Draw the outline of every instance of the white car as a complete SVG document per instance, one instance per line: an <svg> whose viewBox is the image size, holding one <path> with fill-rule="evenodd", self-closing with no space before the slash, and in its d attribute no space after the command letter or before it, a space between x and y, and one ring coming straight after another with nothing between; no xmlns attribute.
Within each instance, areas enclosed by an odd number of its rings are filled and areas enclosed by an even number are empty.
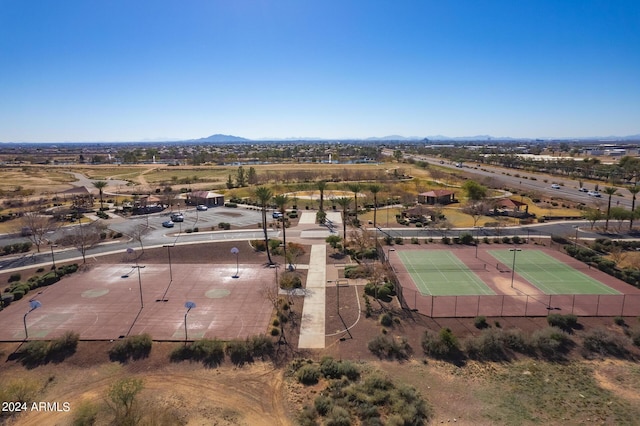
<svg viewBox="0 0 640 426"><path fill-rule="evenodd" d="M583 192L589 192L589 191L586 187L582 187L578 189L580 190L578 191Z"/></svg>
<svg viewBox="0 0 640 426"><path fill-rule="evenodd" d="M589 191L588 194L590 196L597 197L601 197L601 194L597 191Z"/></svg>
<svg viewBox="0 0 640 426"><path fill-rule="evenodd" d="M205 205L202 204L198 205L197 205L196 209L199 211L207 211L208 209L209 208Z"/></svg>
<svg viewBox="0 0 640 426"><path fill-rule="evenodd" d="M560 185L558 184L552 184L551 187L553 189L560 189Z"/></svg>

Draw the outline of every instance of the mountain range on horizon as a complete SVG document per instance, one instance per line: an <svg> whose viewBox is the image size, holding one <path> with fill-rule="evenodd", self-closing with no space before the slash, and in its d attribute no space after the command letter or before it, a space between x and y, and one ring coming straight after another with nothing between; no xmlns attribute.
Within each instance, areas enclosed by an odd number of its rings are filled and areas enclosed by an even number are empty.
<svg viewBox="0 0 640 426"><path fill-rule="evenodd" d="M309 137L270 138L250 139L233 135L215 134L207 137L197 139L185 140L187 142L202 142L219 143L242 142L290 141L327 141L346 140L369 141L419 141L423 140L438 141L523 141L544 141L559 140L563 141L582 140L607 141L640 141L640 134L621 136L602 136L580 137L554 138L554 137L530 138L498 137L488 135L481 135L457 137L450 137L442 135L435 135L423 137L419 136L411 136L407 137L399 135L391 135L380 137L356 138L333 138L335 139Z"/></svg>

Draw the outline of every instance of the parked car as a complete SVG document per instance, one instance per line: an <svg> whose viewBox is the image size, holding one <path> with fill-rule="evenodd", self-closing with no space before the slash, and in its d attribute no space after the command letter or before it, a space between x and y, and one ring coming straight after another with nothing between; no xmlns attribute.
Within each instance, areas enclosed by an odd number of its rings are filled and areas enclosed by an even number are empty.
<svg viewBox="0 0 640 426"><path fill-rule="evenodd" d="M586 187L582 187L578 189L580 190L578 191L583 192L589 192L589 191Z"/></svg>
<svg viewBox="0 0 640 426"><path fill-rule="evenodd" d="M208 210L208 207L206 205L200 204L198 205L197 205L196 209L199 211L204 211Z"/></svg>
<svg viewBox="0 0 640 426"><path fill-rule="evenodd" d="M178 214L172 214L171 217L171 221L176 222L183 222L184 220L184 215L180 213L176 213Z"/></svg>
<svg viewBox="0 0 640 426"><path fill-rule="evenodd" d="M173 228L174 226L174 222L170 220L162 223L162 226L166 228Z"/></svg>
<svg viewBox="0 0 640 426"><path fill-rule="evenodd" d="M560 189L560 185L558 184L552 184L551 187L553 189Z"/></svg>
<svg viewBox="0 0 640 426"><path fill-rule="evenodd" d="M597 191L589 191L588 194L590 196L597 197L601 197L601 194Z"/></svg>
<svg viewBox="0 0 640 426"><path fill-rule="evenodd" d="M274 211L272 214L272 218L274 219L278 219L282 218L282 213L278 211Z"/></svg>

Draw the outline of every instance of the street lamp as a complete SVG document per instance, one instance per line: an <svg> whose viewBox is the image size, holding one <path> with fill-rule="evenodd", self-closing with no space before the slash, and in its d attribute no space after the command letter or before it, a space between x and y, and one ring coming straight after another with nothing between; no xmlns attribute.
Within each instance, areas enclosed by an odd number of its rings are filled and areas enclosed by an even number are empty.
<svg viewBox="0 0 640 426"><path fill-rule="evenodd" d="M522 250L517 248L511 248L513 249L508 249L513 252L512 274L511 277L511 287L512 289L514 284L515 266L516 258L516 254L519 250L520 251Z"/></svg>
<svg viewBox="0 0 640 426"><path fill-rule="evenodd" d="M577 248L577 246L578 236L579 226L577 225L574 226L575 230L574 248L574 252Z"/></svg>
<svg viewBox="0 0 640 426"><path fill-rule="evenodd" d="M172 281L172 267L170 251L171 248L175 247L175 244L171 244L173 245L163 245L163 247L166 247L168 252L168 257L170 273L170 281Z"/></svg>
<svg viewBox="0 0 640 426"><path fill-rule="evenodd" d="M188 313L191 309L196 307L196 303L189 301L188 300L185 304L185 308L187 308L187 310L184 316L185 334L185 345L186 345L188 338L187 318Z"/></svg>
<svg viewBox="0 0 640 426"><path fill-rule="evenodd" d="M53 249L54 247L58 247L59 246L55 244L51 244L50 247L51 251L52 263L52 269L53 269L56 276L57 276L57 270L56 268L54 254Z"/></svg>
<svg viewBox="0 0 640 426"><path fill-rule="evenodd" d="M26 319L27 315L34 310L42 306L41 302L38 302L40 301L34 299L30 301L30 311L26 312L23 318L25 335L25 340L29 339L28 338L28 332L27 328Z"/></svg>
<svg viewBox="0 0 640 426"><path fill-rule="evenodd" d="M136 264L131 268L136 269L137 269L138 273L139 288L140 296L141 310L144 306L143 299L143 295L141 281L141 275L140 270L141 268L145 268L145 266L141 266L139 265L137 259L137 255L135 259ZM134 250L131 248L127 248L126 252L129 254L133 254Z"/></svg>
<svg viewBox="0 0 640 426"><path fill-rule="evenodd" d="M236 266L237 266L235 275L232 276L232 278L239 278L239 262L238 258L239 252L238 248L234 247L231 250L231 254L234 254L236 257Z"/></svg>

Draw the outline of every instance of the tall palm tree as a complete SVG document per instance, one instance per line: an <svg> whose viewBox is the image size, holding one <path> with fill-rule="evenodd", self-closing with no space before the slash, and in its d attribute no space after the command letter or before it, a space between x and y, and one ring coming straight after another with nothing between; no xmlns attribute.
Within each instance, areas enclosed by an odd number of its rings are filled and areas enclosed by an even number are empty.
<svg viewBox="0 0 640 426"><path fill-rule="evenodd" d="M286 210L286 206L289 201L289 197L284 194L280 194L273 197L273 202L277 205L282 216L282 223L283 241L284 253L285 265L288 261L287 256L286 229L286 218L285 214Z"/></svg>
<svg viewBox="0 0 640 426"><path fill-rule="evenodd" d="M319 180L316 184L318 191L319 189L320 195L319 210L323 212L324 198L324 191L326 190L327 186L327 181L323 180Z"/></svg>
<svg viewBox="0 0 640 426"><path fill-rule="evenodd" d="M369 186L369 190L373 195L374 214L374 218L373 222L374 230L377 226L377 195L383 188L381 185L377 184L372 184L370 185Z"/></svg>
<svg viewBox="0 0 640 426"><path fill-rule="evenodd" d="M631 210L630 223L629 230L631 231L633 227L633 221L635 209L636 196L639 191L640 193L640 187L634 184L633 186L628 188L629 191L632 195L632 201Z"/></svg>
<svg viewBox="0 0 640 426"><path fill-rule="evenodd" d="M103 188L105 188L108 184L108 182L104 181L95 181L94 183L93 181L93 186L99 190L100 205L100 209L102 212L103 206Z"/></svg>
<svg viewBox="0 0 640 426"><path fill-rule="evenodd" d="M342 207L343 234L343 247L346 251L347 236L346 232L347 214L348 209L350 204L352 200L350 197L340 197L334 200L336 203Z"/></svg>
<svg viewBox="0 0 640 426"><path fill-rule="evenodd" d="M358 194L362 189L363 188L361 184L356 182L357 183L351 183L347 185L347 187L350 191L354 193L355 211L354 209L355 215L354 223L358 225L358 203L357 198Z"/></svg>
<svg viewBox="0 0 640 426"><path fill-rule="evenodd" d="M273 195L270 189L266 187L259 187L255 189L254 194L258 199L261 207L262 213L262 224L264 236L265 246L266 251L268 258L268 263L270 266L274 264L271 258L269 246L269 240L267 232L267 227L266 210L268 202L272 199Z"/></svg>
<svg viewBox="0 0 640 426"><path fill-rule="evenodd" d="M608 204L606 218L605 227L605 231L608 230L608 225L610 217L611 201L613 195L617 193L617 188L613 187L605 187L603 191L604 193L608 195Z"/></svg>

